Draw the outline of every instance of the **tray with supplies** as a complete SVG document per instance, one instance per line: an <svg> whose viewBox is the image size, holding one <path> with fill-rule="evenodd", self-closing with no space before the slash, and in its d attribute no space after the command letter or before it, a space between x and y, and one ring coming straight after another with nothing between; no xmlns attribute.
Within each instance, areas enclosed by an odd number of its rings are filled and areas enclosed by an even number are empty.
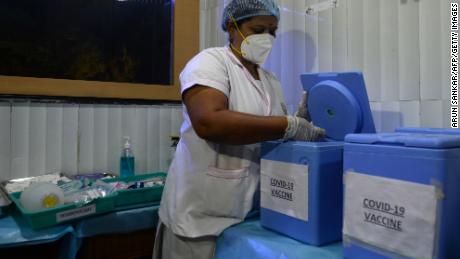
<svg viewBox="0 0 460 259"><path fill-rule="evenodd" d="M125 185L126 188L117 188L118 195L115 198L115 210L119 210L128 209L152 205L159 204L164 186L166 177L166 173L160 172L153 173L124 177L108 179L103 180L108 183Z"/></svg>
<svg viewBox="0 0 460 259"><path fill-rule="evenodd" d="M111 186L101 180L105 178L112 178L115 176L106 173L94 174L88 174L88 178L92 178L95 181L90 185L86 180L86 185L75 176L71 176L60 173L50 173L45 175L15 179L1 182L2 191L7 194L9 199L15 204L19 212L31 228L36 229L48 227L93 215L109 212L113 210L115 206L116 191L111 190ZM75 184L78 182L82 182L81 184Z"/></svg>
<svg viewBox="0 0 460 259"><path fill-rule="evenodd" d="M115 211L159 204L164 185L166 174L160 172L124 177L120 177L107 173L98 173L75 175L68 175L60 173L47 174L40 176L15 179L2 182L1 187L4 193L16 206L31 228L36 229L47 227L94 215Z"/></svg>
<svg viewBox="0 0 460 259"><path fill-rule="evenodd" d="M8 196L5 190L0 186L0 217L5 216L6 214L5 212L7 207L11 204L11 201Z"/></svg>
<svg viewBox="0 0 460 259"><path fill-rule="evenodd" d="M50 208L34 212L29 211L23 207L20 201L21 192L17 192L10 195L11 198L16 205L22 215L31 228L36 229L48 227L62 223L66 223L73 220L80 219L85 217L113 211L114 207L114 198L116 197L116 193L103 198L96 199L87 204L81 206L76 204L66 204L58 206L54 208Z"/></svg>

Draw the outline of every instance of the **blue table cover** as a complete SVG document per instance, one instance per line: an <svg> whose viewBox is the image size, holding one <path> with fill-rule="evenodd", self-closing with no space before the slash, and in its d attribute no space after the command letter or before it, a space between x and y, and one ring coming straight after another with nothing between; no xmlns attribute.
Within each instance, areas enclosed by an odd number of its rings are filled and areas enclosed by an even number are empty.
<svg viewBox="0 0 460 259"><path fill-rule="evenodd" d="M74 228L69 224L52 227L36 230L31 229L27 224L22 217L17 214L13 216L11 215L0 218L0 249L5 248L17 247L24 246L41 244L53 242L63 238L61 244L59 254L60 252L60 258L67 258L72 259L76 257L78 248Z"/></svg>
<svg viewBox="0 0 460 259"><path fill-rule="evenodd" d="M143 207L134 209L119 211L102 215L96 217L86 218L77 221L74 227L79 238L88 237L98 235L116 233L126 233L144 229L155 228L158 221L158 213L159 205L148 207Z"/></svg>
<svg viewBox="0 0 460 259"><path fill-rule="evenodd" d="M307 245L277 233L273 232L262 227L258 218L253 218L229 228L222 233L217 242L216 253L215 259L239 259L243 258L258 259L306 259L339 259L343 258L342 247L342 243L340 242L319 247Z"/></svg>

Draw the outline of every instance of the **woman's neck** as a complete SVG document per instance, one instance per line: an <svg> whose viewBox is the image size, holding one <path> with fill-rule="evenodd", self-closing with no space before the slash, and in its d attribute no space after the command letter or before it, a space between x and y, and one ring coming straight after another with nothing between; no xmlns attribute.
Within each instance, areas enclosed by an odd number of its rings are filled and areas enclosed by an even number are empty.
<svg viewBox="0 0 460 259"><path fill-rule="evenodd" d="M260 80L258 72L258 65L244 59L241 54L236 51L233 46L230 46L230 49L234 55L236 56L241 63L250 73L253 77L254 79L259 80Z"/></svg>

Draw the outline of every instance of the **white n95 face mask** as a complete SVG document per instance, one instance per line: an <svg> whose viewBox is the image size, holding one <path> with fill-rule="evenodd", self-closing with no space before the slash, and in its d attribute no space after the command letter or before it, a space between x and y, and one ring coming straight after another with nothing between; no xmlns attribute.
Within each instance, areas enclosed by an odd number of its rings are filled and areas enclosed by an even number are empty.
<svg viewBox="0 0 460 259"><path fill-rule="evenodd" d="M275 37L267 33L262 34L254 34L247 37L242 41L241 46L241 55L247 60L252 62L256 64L263 64L266 60L272 48Z"/></svg>

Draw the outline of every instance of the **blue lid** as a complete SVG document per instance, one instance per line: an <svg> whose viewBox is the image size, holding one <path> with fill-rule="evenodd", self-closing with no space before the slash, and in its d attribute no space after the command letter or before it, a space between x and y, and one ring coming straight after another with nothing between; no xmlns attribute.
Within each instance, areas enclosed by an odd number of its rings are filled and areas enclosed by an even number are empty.
<svg viewBox="0 0 460 259"><path fill-rule="evenodd" d="M418 133L437 134L458 135L460 135L460 131L459 129L439 128L428 128L410 127L400 127L402 128L397 128L396 127L395 132L407 132Z"/></svg>
<svg viewBox="0 0 460 259"><path fill-rule="evenodd" d="M378 134L351 134L346 136L345 141L351 143L367 144L378 145L390 145L394 146L396 145L408 147L429 148L437 149L452 148L460 147L460 136L440 134L431 134L409 133L380 133Z"/></svg>
<svg viewBox="0 0 460 259"><path fill-rule="evenodd" d="M375 128L370 108L364 81L362 74L358 72L347 72L343 73L325 73L305 74L301 75L301 80L304 90L308 92L308 109L311 117L314 124L325 129L327 138L332 140L343 141L346 135L352 133L375 133Z"/></svg>

